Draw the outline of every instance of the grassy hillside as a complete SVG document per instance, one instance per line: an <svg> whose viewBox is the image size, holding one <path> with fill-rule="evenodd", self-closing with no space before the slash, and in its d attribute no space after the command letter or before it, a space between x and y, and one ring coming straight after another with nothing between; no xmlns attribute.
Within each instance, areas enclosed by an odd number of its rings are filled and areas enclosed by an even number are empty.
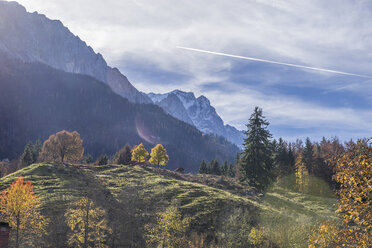
<svg viewBox="0 0 372 248"><path fill-rule="evenodd" d="M51 219L51 231L55 233L62 233L66 228L53 225L53 221L58 221L58 225L62 225L61 220L68 203L77 199L82 196L88 195L108 211L111 219L116 220L120 216L127 220L130 212L137 229L142 230L144 224L153 220L155 213L172 204L178 205L183 214L192 217L191 230L211 234L223 233L224 226L238 224L232 220L237 217L247 219L249 225L260 224L267 227L267 235L272 239L280 239L275 237L273 228L290 229L296 227L295 231L303 230L308 231L309 225L325 218L336 218L334 211L335 199L305 195L289 191L275 186L263 197L246 197L244 192L250 192L250 188L232 179L219 180L216 176L181 174L165 170L158 170L150 167L117 165L68 165L46 164L35 164L0 179L0 190L8 187L11 182L20 177L33 182L35 191L41 198L43 210ZM306 239L301 231L302 239L297 247L302 247ZM136 237L136 244L140 246L144 243L140 237ZM292 232L288 238L297 239ZM282 233L283 237L290 234ZM63 239L57 242L64 242ZM279 243L283 241L275 241Z"/></svg>

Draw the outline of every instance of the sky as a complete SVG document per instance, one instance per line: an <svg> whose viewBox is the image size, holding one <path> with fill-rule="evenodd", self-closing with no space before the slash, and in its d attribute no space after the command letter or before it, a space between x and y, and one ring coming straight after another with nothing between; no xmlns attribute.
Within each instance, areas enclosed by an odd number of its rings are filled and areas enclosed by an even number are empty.
<svg viewBox="0 0 372 248"><path fill-rule="evenodd" d="M225 122L243 130L255 106L259 106L270 123L269 129L274 136L290 140L309 137L313 140L319 140L324 136L328 138L337 136L342 140L372 137L372 79L310 70L197 52L176 48L180 46L301 65L372 76L372 1L364 0L311 0L231 0L227 1L215 0L159 0L155 1L137 0L118 1L114 0L18 0L30 12L37 11L52 19L58 19L96 51L102 54L110 66L117 67L140 91L163 93L176 89L194 92L196 96L205 95Z"/></svg>

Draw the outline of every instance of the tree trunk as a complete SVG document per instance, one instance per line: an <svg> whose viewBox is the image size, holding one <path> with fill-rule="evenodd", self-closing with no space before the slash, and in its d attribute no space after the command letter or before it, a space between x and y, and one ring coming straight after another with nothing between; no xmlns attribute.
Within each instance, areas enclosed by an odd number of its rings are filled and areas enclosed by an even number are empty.
<svg viewBox="0 0 372 248"><path fill-rule="evenodd" d="M16 226L16 242L15 247L18 248L19 248L19 231L20 221L19 217L17 217Z"/></svg>
<svg viewBox="0 0 372 248"><path fill-rule="evenodd" d="M88 247L88 234L89 218L89 209L90 201L89 199L87 200L86 215L85 225L84 242L83 247L86 248Z"/></svg>

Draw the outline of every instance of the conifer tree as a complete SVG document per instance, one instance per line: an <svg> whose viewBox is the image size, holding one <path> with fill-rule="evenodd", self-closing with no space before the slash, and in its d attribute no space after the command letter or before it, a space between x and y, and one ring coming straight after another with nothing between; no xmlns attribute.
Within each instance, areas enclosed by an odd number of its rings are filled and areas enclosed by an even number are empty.
<svg viewBox="0 0 372 248"><path fill-rule="evenodd" d="M83 159L83 163L88 164L92 163L93 161L93 156L91 154L87 154Z"/></svg>
<svg viewBox="0 0 372 248"><path fill-rule="evenodd" d="M169 159L169 157L166 150L161 144L157 144L154 148L152 148L150 156L151 156L149 162L158 166L158 169L160 165L164 166L168 163Z"/></svg>
<svg viewBox="0 0 372 248"><path fill-rule="evenodd" d="M235 174L236 170L235 166L231 163L230 162L228 172L228 176L234 178L236 174L236 172Z"/></svg>
<svg viewBox="0 0 372 248"><path fill-rule="evenodd" d="M259 190L263 190L267 187L271 180L273 175L272 145L270 141L271 135L267 128L269 123L262 114L262 109L256 106L254 112L251 116L247 125L247 130L245 133L246 137L244 141L244 151L241 160L241 171L243 180L247 180L250 185L255 187Z"/></svg>
<svg viewBox="0 0 372 248"><path fill-rule="evenodd" d="M202 160L201 164L200 165L198 173L201 174L208 174L208 170L207 165L205 161L206 160Z"/></svg>
<svg viewBox="0 0 372 248"><path fill-rule="evenodd" d="M305 164L309 173L313 173L314 165L315 164L314 155L313 145L309 138L307 138L305 144L305 146L303 152L303 161Z"/></svg>
<svg viewBox="0 0 372 248"><path fill-rule="evenodd" d="M36 162L37 162L38 157L41 150L42 145L39 139L34 144L31 142L28 143L25 147L23 154L22 154L20 159L23 166L27 166Z"/></svg>
<svg viewBox="0 0 372 248"><path fill-rule="evenodd" d="M221 175L223 175L227 176L229 167L228 168L228 164L226 160L221 167Z"/></svg>
<svg viewBox="0 0 372 248"><path fill-rule="evenodd" d="M107 154L103 154L105 155L102 155L98 158L96 163L99 165L107 165L109 163L109 159Z"/></svg>
<svg viewBox="0 0 372 248"><path fill-rule="evenodd" d="M209 167L209 174L217 175L221 175L220 167L218 161L215 159L211 161Z"/></svg>
<svg viewBox="0 0 372 248"><path fill-rule="evenodd" d="M280 139L279 137L278 143L277 143L274 155L274 164L276 171L276 176L280 177L290 173L291 171L292 173L292 164L291 159L289 155L289 151L287 149L286 144L281 137Z"/></svg>
<svg viewBox="0 0 372 248"><path fill-rule="evenodd" d="M127 144L117 152L115 156L115 163L117 164L128 165L131 161L131 147Z"/></svg>
<svg viewBox="0 0 372 248"><path fill-rule="evenodd" d="M22 166L27 166L33 163L34 162L34 158L32 146L32 144L31 142L27 144L22 155L21 156L21 160Z"/></svg>
<svg viewBox="0 0 372 248"><path fill-rule="evenodd" d="M32 146L33 159L33 163L37 162L37 160L41 151L42 147L42 141L41 143L40 139L37 139L33 145Z"/></svg>

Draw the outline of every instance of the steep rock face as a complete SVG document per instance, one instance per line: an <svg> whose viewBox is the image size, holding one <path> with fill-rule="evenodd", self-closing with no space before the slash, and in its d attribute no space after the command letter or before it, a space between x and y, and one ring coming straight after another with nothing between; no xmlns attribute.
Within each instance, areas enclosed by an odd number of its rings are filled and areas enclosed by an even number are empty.
<svg viewBox="0 0 372 248"><path fill-rule="evenodd" d="M194 126L193 122L190 118L187 112L179 98L174 94L163 94L165 95L150 93L149 95L151 99L153 98L158 100L157 105L161 107L167 113L178 119L183 121ZM156 95L160 96L159 97L158 99Z"/></svg>
<svg viewBox="0 0 372 248"><path fill-rule="evenodd" d="M142 103L151 103L151 100L145 95L138 91L118 69L109 67L101 54L95 53L92 48L83 41L68 30L60 21L48 19L45 15L35 13L28 13L24 7L15 2L10 2L0 1L0 51L5 52L8 56L19 59L26 62L38 62L43 63L57 69L67 72L83 74L91 76L109 85L118 94L133 102Z"/></svg>
<svg viewBox="0 0 372 248"><path fill-rule="evenodd" d="M225 137L226 139L240 147L242 147L244 133L229 125L225 125L221 117L216 112L215 108L211 105L209 100L205 96L195 97L194 93L190 92L184 92L179 90L175 90L171 92L163 94L159 94L149 93L148 95L152 100L156 104L163 108L167 113L185 122L193 125L203 132L215 134Z"/></svg>

